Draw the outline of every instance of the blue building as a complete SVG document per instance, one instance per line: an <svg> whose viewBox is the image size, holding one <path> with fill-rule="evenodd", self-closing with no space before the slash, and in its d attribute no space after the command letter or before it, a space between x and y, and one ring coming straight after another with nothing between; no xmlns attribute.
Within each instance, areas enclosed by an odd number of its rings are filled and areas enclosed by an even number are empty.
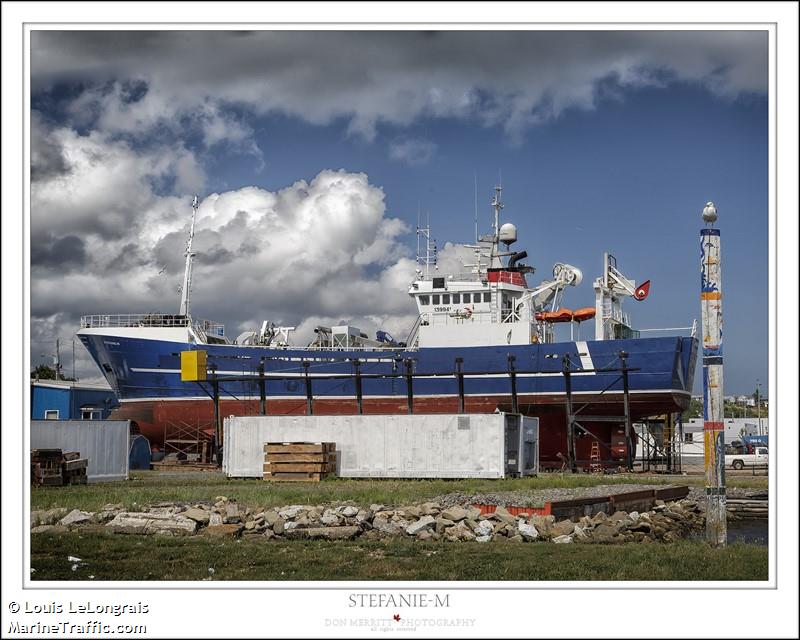
<svg viewBox="0 0 800 640"><path fill-rule="evenodd" d="M118 403L116 396L109 386L68 381L44 380L31 380L31 419L73 420L99 420L108 418L111 411Z"/></svg>

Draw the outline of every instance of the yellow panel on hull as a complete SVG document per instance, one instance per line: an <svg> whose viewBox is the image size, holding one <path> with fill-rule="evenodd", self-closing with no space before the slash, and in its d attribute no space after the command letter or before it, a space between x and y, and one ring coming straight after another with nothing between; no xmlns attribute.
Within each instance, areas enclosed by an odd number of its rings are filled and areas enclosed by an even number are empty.
<svg viewBox="0 0 800 640"><path fill-rule="evenodd" d="M181 351L181 381L206 381L207 359L207 352L203 350Z"/></svg>

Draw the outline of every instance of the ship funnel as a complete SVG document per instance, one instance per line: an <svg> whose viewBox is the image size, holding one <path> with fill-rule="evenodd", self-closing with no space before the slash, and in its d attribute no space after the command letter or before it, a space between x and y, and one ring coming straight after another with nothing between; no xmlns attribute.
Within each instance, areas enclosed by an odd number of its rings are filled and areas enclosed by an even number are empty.
<svg viewBox="0 0 800 640"><path fill-rule="evenodd" d="M524 259L528 256L527 251L522 251L513 254L509 259L508 263L508 267L511 268L515 267L517 261Z"/></svg>

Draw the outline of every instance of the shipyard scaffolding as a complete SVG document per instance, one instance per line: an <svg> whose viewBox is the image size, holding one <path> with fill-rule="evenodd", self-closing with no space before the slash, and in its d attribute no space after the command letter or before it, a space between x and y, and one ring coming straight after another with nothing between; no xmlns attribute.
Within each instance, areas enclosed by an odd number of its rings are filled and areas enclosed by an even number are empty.
<svg viewBox="0 0 800 640"><path fill-rule="evenodd" d="M643 472L671 474L683 474L683 452L684 430L680 413L660 415L646 419L636 425L636 430L639 441L636 463Z"/></svg>
<svg viewBox="0 0 800 640"><path fill-rule="evenodd" d="M627 363L628 354L624 351L620 351L618 355L620 368L604 368L603 371L619 373L619 377L599 393L601 395L608 393L621 382L623 397L623 415L592 415L580 414L589 404L574 408L571 376L578 373L592 372L581 368L573 369L573 364L569 355L565 355L562 360L562 372L565 383L565 402L567 437L567 453L562 469L576 473L581 470L587 470L594 473L604 472L616 448L624 447L625 463L625 471L632 471L635 451L635 436L631 420L629 390L629 373L638 369L630 368ZM609 442L604 442L582 423L610 423L620 425L623 436L617 440L612 436ZM588 437L593 440L589 460L579 460L576 451L576 438ZM607 458L600 451L601 446L607 454Z"/></svg>

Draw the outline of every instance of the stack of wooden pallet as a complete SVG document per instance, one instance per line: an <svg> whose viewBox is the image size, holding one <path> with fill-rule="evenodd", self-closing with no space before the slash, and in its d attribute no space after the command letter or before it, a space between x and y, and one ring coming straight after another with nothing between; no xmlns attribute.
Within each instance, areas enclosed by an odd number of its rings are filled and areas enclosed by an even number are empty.
<svg viewBox="0 0 800 640"><path fill-rule="evenodd" d="M80 452L68 452L64 454L64 460L62 464L62 474L65 485L74 484L87 484L88 480L87 477L88 459L80 458Z"/></svg>
<svg viewBox="0 0 800 640"><path fill-rule="evenodd" d="M297 481L314 482L322 480L328 474L336 471L336 458L335 443L329 442L283 442L281 443L265 443L264 448L263 480L277 481Z"/></svg>
<svg viewBox="0 0 800 640"><path fill-rule="evenodd" d="M63 454L61 449L33 449L31 452L31 480L33 485L38 486L59 486L63 485L63 479L61 465L63 461Z"/></svg>
<svg viewBox="0 0 800 640"><path fill-rule="evenodd" d="M31 478L34 486L59 486L73 484L87 484L87 476L88 460L80 458L80 452L64 452L60 449L33 449L31 453Z"/></svg>

